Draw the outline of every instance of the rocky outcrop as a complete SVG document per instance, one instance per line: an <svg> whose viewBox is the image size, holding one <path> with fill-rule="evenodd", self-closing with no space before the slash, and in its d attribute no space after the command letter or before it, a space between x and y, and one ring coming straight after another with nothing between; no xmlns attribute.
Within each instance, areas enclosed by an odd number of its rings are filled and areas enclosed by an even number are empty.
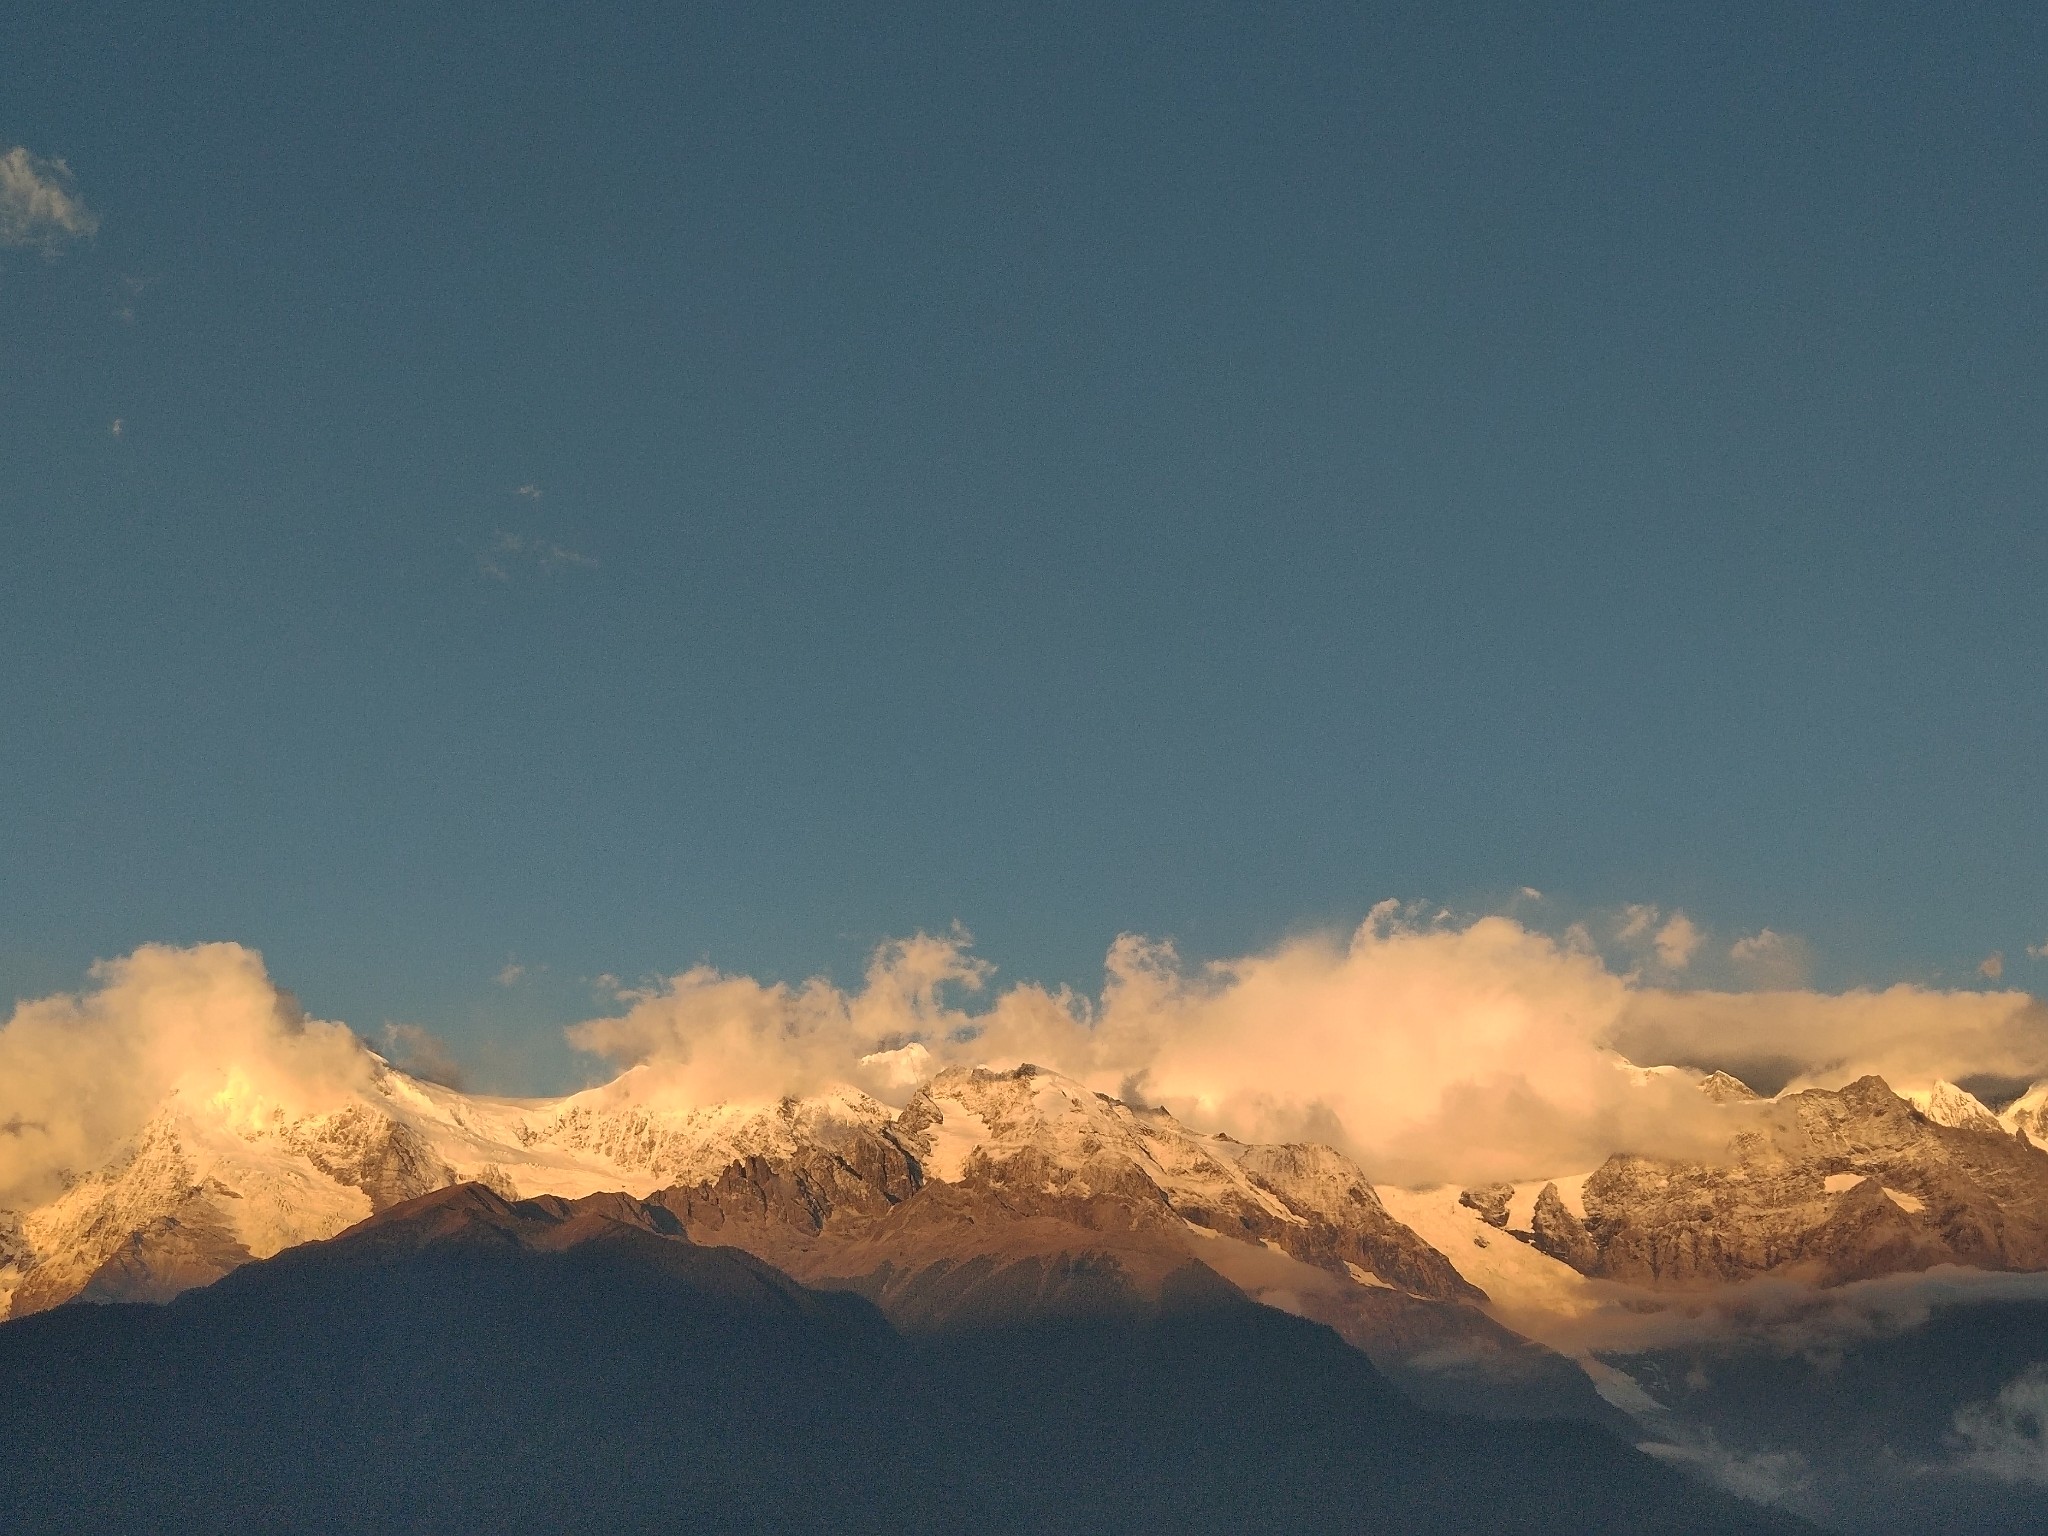
<svg viewBox="0 0 2048 1536"><path fill-rule="evenodd" d="M1201 1236L1265 1245L1350 1280L1354 1271L1420 1296L1463 1302L1481 1298L1442 1256L1388 1214L1357 1167L1329 1148L1301 1145L1254 1146L1190 1132L1165 1111L1129 1105L1028 1065L1009 1073L959 1069L940 1074L883 1130L849 1136L833 1151L813 1147L735 1161L714 1176L658 1195L699 1240L739 1244L803 1275L854 1275L859 1262L890 1266L899 1279L906 1266L1041 1253L1049 1232L1074 1250L1095 1251L1112 1238L1127 1262L1133 1242L1149 1244L1178 1263ZM977 1230L974 1251L963 1250L959 1233Z"/></svg>
<svg viewBox="0 0 2048 1536"><path fill-rule="evenodd" d="M754 1154L728 1164L715 1178L690 1186L674 1186L651 1197L673 1212L699 1240L779 1253L817 1239L835 1214L842 1220L877 1217L916 1191L920 1181L916 1165L900 1146L880 1134L866 1133L833 1151L803 1145L778 1158Z"/></svg>
<svg viewBox="0 0 2048 1536"><path fill-rule="evenodd" d="M337 1112L292 1123L278 1131L279 1144L306 1157L313 1166L338 1183L360 1189L370 1198L372 1211L380 1211L457 1182L456 1170L434 1152L417 1131L400 1121L362 1105L351 1105Z"/></svg>
<svg viewBox="0 0 2048 1536"><path fill-rule="evenodd" d="M1165 1111L1130 1105L1028 1065L1012 1072L948 1071L932 1081L879 1134L849 1138L830 1154L816 1148L737 1159L713 1177L653 1194L696 1241L740 1247L811 1284L853 1290L877 1304L897 1326L914 1331L981 1329L1055 1317L1146 1317L1191 1273L1331 1323L1420 1400L1465 1411L1599 1417L1599 1404L1568 1362L1504 1329L1476 1308L1484 1298L1444 1257L1388 1212L1360 1169L1330 1148L1303 1144L1252 1145L1190 1132Z"/></svg>
<svg viewBox="0 0 2048 1536"><path fill-rule="evenodd" d="M1598 1262L1599 1250L1583 1223L1565 1204L1556 1183L1546 1183L1535 1202L1532 1218L1531 1242L1538 1250L1584 1273Z"/></svg>
<svg viewBox="0 0 2048 1536"><path fill-rule="evenodd" d="M1314 1144L1253 1145L1228 1143L1225 1148L1258 1185L1278 1195L1298 1215L1309 1219L1309 1226L1276 1240L1284 1251L1327 1270L1358 1268L1411 1295L1445 1301L1476 1302L1484 1295L1460 1276L1448 1259L1389 1213L1356 1165L1330 1148Z"/></svg>
<svg viewBox="0 0 2048 1536"><path fill-rule="evenodd" d="M1508 1224L1511 1204L1514 1194L1514 1186L1504 1183L1496 1183L1463 1190L1459 1196L1459 1204L1476 1212L1488 1225L1505 1230Z"/></svg>
<svg viewBox="0 0 2048 1536"><path fill-rule="evenodd" d="M1708 1164L1615 1155L1587 1180L1583 1245L1553 1209L1542 1247L1586 1274L1649 1285L1700 1285L1778 1272L1830 1283L1946 1263L2005 1270L2048 1269L2048 1154L1966 1116L1964 1125L1943 1124L1901 1098L1874 1075L1837 1091L1811 1090L1786 1096L1756 1110L1755 1127L1733 1138L1726 1161Z"/></svg>

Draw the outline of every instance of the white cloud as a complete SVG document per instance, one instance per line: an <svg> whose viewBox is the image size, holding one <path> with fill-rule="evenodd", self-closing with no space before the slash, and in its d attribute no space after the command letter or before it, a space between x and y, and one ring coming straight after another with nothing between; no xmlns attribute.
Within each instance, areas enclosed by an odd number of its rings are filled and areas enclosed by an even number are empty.
<svg viewBox="0 0 2048 1536"><path fill-rule="evenodd" d="M2026 952L2031 957L2037 959L2048 959L2048 938L2044 938L2043 942L2039 945L2029 945Z"/></svg>
<svg viewBox="0 0 2048 1536"><path fill-rule="evenodd" d="M987 1014L972 1017L948 1003L947 992L982 990L993 968L970 955L965 934L890 941L874 953L859 991L847 992L818 977L796 986L728 975L703 964L652 987L617 992L630 1006L623 1016L590 1020L569 1029L570 1043L636 1071L635 1091L680 1104L772 1098L848 1080L881 1093L907 1089L899 1047L926 1040L930 1051L957 1046L956 1036L1040 1004L1057 1009L1060 1004L1033 988L1014 989Z"/></svg>
<svg viewBox="0 0 2048 1536"><path fill-rule="evenodd" d="M1614 1368L1620 1357L1665 1352L1693 1353L1704 1347L1732 1344L1783 1360L1798 1356L1830 1370L1866 1343L1916 1332L1938 1313L1979 1306L2019 1304L2035 1308L2048 1302L2048 1272L1990 1272L1945 1265L1923 1272L1906 1272L1819 1289L1806 1280L1767 1275L1689 1296L1683 1306L1643 1306L1647 1293L1628 1286L1595 1286L1579 1293L1573 1307L1516 1310L1511 1324L1559 1352L1606 1364L1588 1372L1603 1382L1602 1393L1620 1405L1642 1385ZM1650 1408L1657 1400L1646 1392L1637 1408Z"/></svg>
<svg viewBox="0 0 2048 1536"><path fill-rule="evenodd" d="M1616 942L1640 951L1647 949L1654 953L1657 963L1669 971L1683 970L1688 967L1704 939L1703 931L1682 911L1675 911L1667 918L1657 905L1638 903L1624 906L1614 931Z"/></svg>
<svg viewBox="0 0 2048 1536"><path fill-rule="evenodd" d="M52 254L68 241L93 235L99 227L99 219L73 192L70 169L62 158L45 159L31 154L25 147L15 146L0 154L0 246L38 247Z"/></svg>
<svg viewBox="0 0 2048 1536"><path fill-rule="evenodd" d="M1463 926L1410 925L1385 903L1348 939L1300 939L1261 955L1189 969L1167 946L1127 937L1111 952L1107 985L1078 1062L1103 1087L1122 1077L1195 1124L1252 1139L1331 1140L1362 1159L1376 1176L1397 1182L1523 1178L1592 1167L1616 1147L1650 1145L1699 1152L1728 1134L1684 1078L1637 1080L1622 1072L1604 1042L1632 992L1584 942L1554 941L1504 917L1484 917Z"/></svg>
<svg viewBox="0 0 2048 1536"><path fill-rule="evenodd" d="M1547 936L1503 915L1440 921L1386 902L1353 933L1302 936L1249 956L1191 964L1171 944L1128 934L1111 946L1096 996L1028 984L1001 987L962 931L881 945L858 984L766 982L704 966L629 987L610 975L594 980L611 1014L572 1027L571 1042L630 1071L637 1090L674 1104L767 1099L847 1082L899 1103L922 1077L947 1065L1043 1064L1108 1093L1164 1105L1196 1127L1258 1140L1315 1139L1343 1147L1383 1181L1420 1184L1566 1176L1591 1169L1615 1150L1682 1156L1719 1152L1746 1109L1713 1105L1693 1089L1694 1073L1766 1062L1781 1080L1830 1086L1876 1071L1902 1090L1979 1074L2026 1079L2048 1075L2048 1008L2022 992L1899 987L1831 994L1796 988L1723 993L1653 986L1615 970L1585 941ZM86 992L21 1004L0 1030L0 1208L101 1160L171 1093L260 1092L273 1102L319 1108L369 1071L367 1054L342 1025L307 1022L248 949L213 944L183 951L154 945L98 968ZM394 1024L384 1044L430 1071L453 1065L424 1032ZM1623 1060L1693 1069L1656 1075L1621 1070Z"/></svg>
<svg viewBox="0 0 2048 1536"><path fill-rule="evenodd" d="M527 482L516 488L515 494L523 498L536 501L542 498L544 492L537 483Z"/></svg>
<svg viewBox="0 0 2048 1536"><path fill-rule="evenodd" d="M1688 966L1704 939L1703 933L1687 915L1681 911L1673 914L1654 935L1654 947L1661 963L1671 970L1683 970Z"/></svg>
<svg viewBox="0 0 2048 1536"><path fill-rule="evenodd" d="M92 990L20 1003L0 1031L0 1124L17 1128L0 1139L0 1207L21 1206L54 1194L67 1173L94 1168L173 1093L313 1112L339 1102L351 1085L366 1082L373 1061L348 1028L307 1019L292 998L271 982L257 953L231 943L185 949L153 945L94 968Z"/></svg>
<svg viewBox="0 0 2048 1536"><path fill-rule="evenodd" d="M2035 1364L2008 1383L1991 1402L1964 1406L1954 1417L1955 1431L1963 1450L1956 1463L1959 1468L2004 1481L2048 1485L2048 1364Z"/></svg>
<svg viewBox="0 0 2048 1536"><path fill-rule="evenodd" d="M515 961L510 960L496 973L495 980L500 987L510 988L518 984L526 973L526 967Z"/></svg>
<svg viewBox="0 0 2048 1536"><path fill-rule="evenodd" d="M110 435L119 438L124 434L124 420L120 418L114 418L110 425Z"/></svg>
<svg viewBox="0 0 2048 1536"><path fill-rule="evenodd" d="M1745 1452L1726 1446L1710 1428L1673 1442L1645 1442L1638 1449L1669 1463L1684 1466L1698 1476L1754 1503L1779 1504L1803 1491L1811 1482L1810 1466L1805 1457L1796 1451L1772 1450Z"/></svg>
<svg viewBox="0 0 2048 1536"><path fill-rule="evenodd" d="M414 1077L460 1089L463 1085L465 1074L447 1044L421 1026L402 1023L388 1023L383 1027L384 1056L396 1067Z"/></svg>
<svg viewBox="0 0 2048 1536"><path fill-rule="evenodd" d="M1787 988L1802 985L1810 969L1810 954L1804 941L1794 936L1780 934L1767 927L1755 934L1736 940L1729 950L1729 957L1745 980L1756 986Z"/></svg>
<svg viewBox="0 0 2048 1536"><path fill-rule="evenodd" d="M570 1038L692 1101L808 1091L839 1080L900 1100L914 1041L920 1067L1036 1063L1071 1074L1101 1091L1165 1105L1194 1125L1253 1139L1320 1139L1345 1147L1381 1179L1412 1183L1554 1176L1589 1169L1615 1150L1704 1156L1725 1146L1734 1112L1708 1105L1685 1072L1650 1076L1618 1071L1619 1058L1705 1070L1767 1062L1798 1085L1834 1086L1875 1070L1903 1089L1977 1072L2025 1078L2048 1072L2048 1010L2024 994L1895 987L1883 992L1707 992L1648 987L1615 973L1586 945L1549 938L1501 916L1459 924L1415 921L1388 903L1349 937L1304 937L1252 956L1191 967L1168 944L1125 935L1109 951L1104 989L1093 999L1025 984L997 991L963 935L923 936L879 949L861 986L766 984L704 966L620 997L625 1013L576 1026Z"/></svg>
<svg viewBox="0 0 2048 1536"><path fill-rule="evenodd" d="M1930 1087L1936 1079L1987 1076L2031 1080L2048 1074L2048 1007L2021 991L1941 990L1898 984L1880 991L1857 989L1832 995L1798 988L1748 992L1644 989L1631 994L1608 1039L1631 1060L1724 1068L1742 1076L1752 1067L1774 1073L1791 1087L1834 1086L1872 1072L1899 1090Z"/></svg>
<svg viewBox="0 0 2048 1536"><path fill-rule="evenodd" d="M1978 974L1988 980L1996 981L2002 978L2004 970L2004 957L2002 953L1994 951L1983 960L1977 967Z"/></svg>
<svg viewBox="0 0 2048 1536"><path fill-rule="evenodd" d="M597 569L600 563L596 558L551 542L511 532L498 531L487 549L478 556L479 569L487 578L508 583L518 570L532 570L549 574L568 568Z"/></svg>
<svg viewBox="0 0 2048 1536"><path fill-rule="evenodd" d="M1616 931L1617 941L1626 942L1639 939L1648 933L1659 917L1659 910L1656 906L1647 904L1631 904L1624 907L1621 921Z"/></svg>
<svg viewBox="0 0 2048 1536"><path fill-rule="evenodd" d="M1732 1129L1728 1114L1707 1105L1684 1072L1642 1079L1618 1069L1618 1060L1738 1069L1766 1060L1797 1085L1835 1085L1876 1070L1901 1088L1979 1072L2028 1078L2048 1071L2048 1011L2026 994L1895 987L1886 991L1683 991L1642 986L1613 972L1586 944L1550 939L1506 918L1419 925L1387 902L1354 935L1296 939L1263 953L1190 968L1171 945L1126 935L1109 950L1104 990L1094 999L1025 984L996 992L961 934L885 945L854 992L817 979L792 988L700 968L628 996L625 1015L575 1027L572 1041L668 1083L687 1100L807 1092L828 1081L854 1081L885 1098L901 1098L906 1044L923 1044L927 1066L1044 1064L1111 1094L1163 1104L1190 1122L1250 1139L1320 1139L1355 1153L1382 1181L1423 1182L1539 1178L1591 1168L1617 1149L1690 1155L1719 1151ZM979 1011L962 1003L987 992Z"/></svg>

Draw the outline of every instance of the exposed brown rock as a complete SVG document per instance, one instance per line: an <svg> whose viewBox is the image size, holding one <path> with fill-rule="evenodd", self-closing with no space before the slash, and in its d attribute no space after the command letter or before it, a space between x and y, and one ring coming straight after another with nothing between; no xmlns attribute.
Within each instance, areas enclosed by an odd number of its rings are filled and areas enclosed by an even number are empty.
<svg viewBox="0 0 2048 1536"><path fill-rule="evenodd" d="M1998 1270L2048 1269L2048 1155L2017 1138L1934 1122L1871 1075L1838 1091L1808 1090L1756 1107L1753 1128L1733 1138L1726 1162L1705 1164L1616 1155L1589 1179L1583 1192L1592 1254L1559 1236L1545 1249L1586 1273L1650 1285L1688 1285L1737 1280L1780 1269L1833 1282L1948 1262Z"/></svg>
<svg viewBox="0 0 2048 1536"><path fill-rule="evenodd" d="M1537 1197L1532 1218L1532 1243L1537 1249L1583 1272L1598 1261L1598 1249L1581 1221L1564 1203L1555 1182L1546 1184Z"/></svg>
<svg viewBox="0 0 2048 1536"><path fill-rule="evenodd" d="M303 1121L286 1128L279 1137L282 1144L304 1155L315 1167L338 1182L360 1188L370 1199L373 1211L380 1211L455 1182L455 1172L410 1128L365 1106L353 1105L335 1113Z"/></svg>
<svg viewBox="0 0 2048 1536"><path fill-rule="evenodd" d="M1481 1219L1493 1227L1504 1230L1508 1223L1510 1206L1514 1192L1512 1184L1495 1183L1463 1190L1459 1195L1459 1204L1478 1213Z"/></svg>

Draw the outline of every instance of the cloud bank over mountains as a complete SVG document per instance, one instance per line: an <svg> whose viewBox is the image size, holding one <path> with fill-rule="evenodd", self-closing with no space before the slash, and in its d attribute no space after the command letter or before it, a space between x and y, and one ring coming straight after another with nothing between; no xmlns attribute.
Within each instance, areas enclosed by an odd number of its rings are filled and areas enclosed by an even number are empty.
<svg viewBox="0 0 2048 1536"><path fill-rule="evenodd" d="M0 1207L26 1205L55 1194L69 1174L95 1168L173 1093L211 1101L230 1112L266 1113L273 1104L293 1113L315 1113L341 1102L368 1081L375 1061L347 1026L308 1019L291 994L274 984L254 950L221 942L183 949L153 944L94 968L90 990L20 1003L0 1033Z"/></svg>
<svg viewBox="0 0 2048 1536"><path fill-rule="evenodd" d="M1348 1151L1381 1183L1417 1184L1551 1177L1589 1170L1617 1149L1672 1156L1713 1155L1729 1133L1692 1084L1703 1070L1760 1071L1791 1086L1833 1086L1876 1071L1904 1091L1944 1078L2048 1076L2048 1008L2024 992L1942 991L1912 985L1832 994L1797 987L1744 992L1676 989L1612 967L1575 931L1553 938L1507 916L1425 918L1386 902L1352 934L1304 936L1238 959L1189 964L1167 943L1126 935L1111 946L1097 996L1027 983L1001 987L964 932L893 941L877 949L859 985L766 982L701 966L618 996L624 1011L572 1026L569 1040L622 1072L610 1091L656 1107L766 1100L848 1083L896 1103L942 1066L1041 1064L1119 1097L1163 1105L1194 1127L1254 1140L1319 1140ZM251 950L231 943L182 949L151 945L95 968L88 990L21 1003L0 1031L0 1207L40 1200L114 1150L174 1091L252 1112L314 1113L345 1101L376 1069L368 1048L346 1025L309 1019ZM1641 927L1650 944L1673 955L1701 942L1691 924L1673 934L1668 918ZM387 1054L426 1059L431 1041L387 1040Z"/></svg>

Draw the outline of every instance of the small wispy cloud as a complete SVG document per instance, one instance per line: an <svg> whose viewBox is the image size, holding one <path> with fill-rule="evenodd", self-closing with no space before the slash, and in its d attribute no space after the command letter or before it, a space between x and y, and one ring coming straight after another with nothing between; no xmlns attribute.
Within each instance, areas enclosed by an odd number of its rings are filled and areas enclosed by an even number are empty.
<svg viewBox="0 0 2048 1536"><path fill-rule="evenodd" d="M1646 904L1631 904L1624 907L1620 924L1616 931L1617 939L1624 942L1638 939L1649 932L1660 914L1657 906Z"/></svg>
<svg viewBox="0 0 2048 1536"><path fill-rule="evenodd" d="M1685 1467L1702 1478L1754 1503L1777 1504L1803 1491L1812 1480L1808 1459L1794 1450L1741 1451L1723 1444L1711 1429L1671 1442L1646 1442L1639 1449L1667 1463Z"/></svg>
<svg viewBox="0 0 2048 1536"><path fill-rule="evenodd" d="M383 1028L385 1058L402 1071L413 1077L459 1089L463 1086L464 1076L460 1065L446 1043L421 1026L402 1023L387 1023Z"/></svg>
<svg viewBox="0 0 2048 1536"><path fill-rule="evenodd" d="M515 494L525 499L537 501L541 499L543 495L542 488L536 483L529 482L521 485L516 488Z"/></svg>
<svg viewBox="0 0 2048 1536"><path fill-rule="evenodd" d="M125 324L135 324L137 314L135 303L146 290L154 284L154 279L139 277L130 275L122 277L119 285L122 296L113 312L115 318Z"/></svg>
<svg viewBox="0 0 2048 1536"><path fill-rule="evenodd" d="M1954 1421L1956 1437L1962 1451L1955 1464L1961 1469L2011 1483L2048 1484L2048 1365L2035 1364L2013 1379L1990 1402L1968 1405L1957 1412Z"/></svg>
<svg viewBox="0 0 2048 1536"><path fill-rule="evenodd" d="M2048 959L2048 938L2044 938L2041 944L2027 946L2026 954L2035 959Z"/></svg>
<svg viewBox="0 0 2048 1536"><path fill-rule="evenodd" d="M38 157L21 145L0 152L0 245L39 248L52 257L69 241L93 236L101 221L74 192L70 168L63 159Z"/></svg>
<svg viewBox="0 0 2048 1536"><path fill-rule="evenodd" d="M510 988L516 985L526 975L527 967L515 961L508 961L496 975L495 980L500 987Z"/></svg>
<svg viewBox="0 0 2048 1536"><path fill-rule="evenodd" d="M534 537L500 530L495 534L490 544L478 557L478 568L485 577L507 583L520 571L536 571L547 574L574 568L597 570L599 562L596 558L558 544Z"/></svg>
<svg viewBox="0 0 2048 1536"><path fill-rule="evenodd" d="M1655 934L1653 944L1659 959L1665 966L1673 970L1683 970L1688 966L1704 939L1704 933L1683 911L1675 912Z"/></svg>
<svg viewBox="0 0 2048 1536"><path fill-rule="evenodd" d="M1729 950L1729 958L1752 985L1771 988L1794 988L1803 984L1811 966L1811 954L1804 941L1795 936L1780 934L1767 927L1757 933L1736 940Z"/></svg>
<svg viewBox="0 0 2048 1536"><path fill-rule="evenodd" d="M1977 967L1978 974L1985 979L1996 982L2002 978L2004 970L2004 956L2002 952L1993 951Z"/></svg>
<svg viewBox="0 0 2048 1536"><path fill-rule="evenodd" d="M1646 945L1654 952L1658 963L1668 970L1679 971L1688 967L1704 940L1705 933L1684 911L1674 911L1667 917L1655 904L1637 903L1623 907L1615 935L1618 942L1640 946Z"/></svg>
<svg viewBox="0 0 2048 1536"><path fill-rule="evenodd" d="M630 1006L653 1000L660 995L663 983L659 978L644 979L638 984L628 983L614 973L604 972L588 979L594 995L607 1001L622 1002Z"/></svg>
<svg viewBox="0 0 2048 1536"><path fill-rule="evenodd" d="M109 427L110 435L116 438L123 436L125 423L123 418L114 418Z"/></svg>

